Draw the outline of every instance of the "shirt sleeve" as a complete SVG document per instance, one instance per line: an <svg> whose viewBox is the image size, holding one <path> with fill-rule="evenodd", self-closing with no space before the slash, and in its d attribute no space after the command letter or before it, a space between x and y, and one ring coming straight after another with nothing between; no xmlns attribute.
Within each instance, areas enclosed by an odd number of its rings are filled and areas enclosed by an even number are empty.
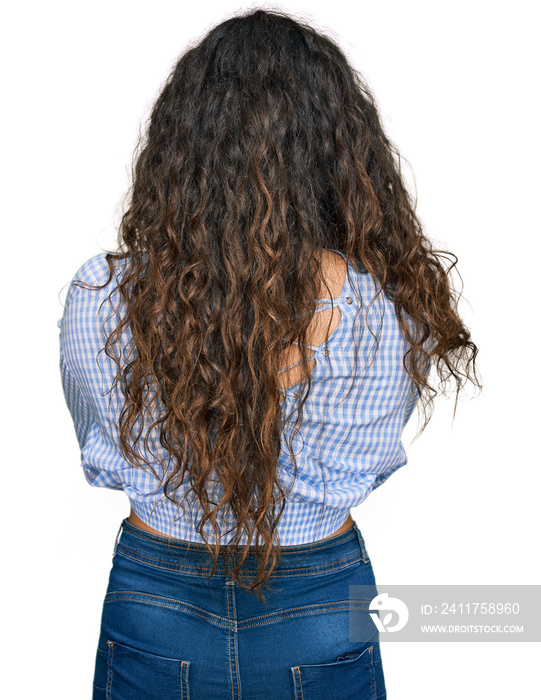
<svg viewBox="0 0 541 700"><path fill-rule="evenodd" d="M404 428L412 415L416 405L418 398L418 396L414 389L414 385L412 384L409 391L406 402L406 406L403 424L403 428Z"/></svg>
<svg viewBox="0 0 541 700"><path fill-rule="evenodd" d="M409 391L407 396L405 414L402 428L403 430L412 415L422 393L416 390L415 385L411 382ZM432 367L432 361L430 357L424 377L428 378ZM428 352L430 348L431 341L430 337L425 346Z"/></svg>
<svg viewBox="0 0 541 700"><path fill-rule="evenodd" d="M56 323L60 330L59 337L59 364L61 380L65 401L71 416L80 450L81 466L90 485L122 490L122 483L118 477L118 454L108 438L102 415L100 411L101 387L99 378L95 376L95 346L98 341L94 336L95 303L93 297L81 296L79 289L72 283L69 287L62 318Z"/></svg>
<svg viewBox="0 0 541 700"><path fill-rule="evenodd" d="M95 417L89 402L85 399L73 373L70 369L66 357L66 347L70 340L69 324L70 312L72 308L72 302L77 292L72 280L67 293L63 316L58 320L57 325L60 330L59 335L59 362L61 381L64 395L67 406L72 418L77 438L81 452L86 442L92 426L95 422Z"/></svg>
<svg viewBox="0 0 541 700"><path fill-rule="evenodd" d="M60 349L60 367L61 381L65 400L73 421L76 435L81 451L82 451L94 422L93 414L90 407L86 402L68 366L61 348ZM61 320L57 323L61 328Z"/></svg>

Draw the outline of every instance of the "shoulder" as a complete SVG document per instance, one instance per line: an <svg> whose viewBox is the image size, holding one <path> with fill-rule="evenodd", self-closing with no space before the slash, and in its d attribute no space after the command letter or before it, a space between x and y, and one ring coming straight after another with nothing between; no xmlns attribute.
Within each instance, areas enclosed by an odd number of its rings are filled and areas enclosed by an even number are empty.
<svg viewBox="0 0 541 700"><path fill-rule="evenodd" d="M113 276L110 275L110 270L106 252L102 252L91 257L81 264L74 274L70 283L66 299L67 304L75 297L91 295L96 296L102 296L105 291L108 295L111 291L111 287L118 281L118 270L122 265L122 261L113 260ZM92 289L92 287L102 287L102 289Z"/></svg>
<svg viewBox="0 0 541 700"><path fill-rule="evenodd" d="M61 330L61 349L65 357L75 366L83 356L81 350L86 351L102 340L103 330L103 319L110 318L110 305L103 303L110 299L111 304L114 299L118 280L118 266L123 263L113 258L113 276L109 272L109 265L106 257L107 253L103 252L95 255L85 261L78 267L69 284L64 304L64 310L61 318L57 324Z"/></svg>
<svg viewBox="0 0 541 700"><path fill-rule="evenodd" d="M344 253L330 249L323 250L321 262L321 269L323 280L321 287L321 298L327 298L330 290L330 297L339 298L343 293L347 285L355 293L363 298L374 296L376 285L361 260L355 257L347 258Z"/></svg>
<svg viewBox="0 0 541 700"><path fill-rule="evenodd" d="M87 260L78 268L73 277L72 282L79 281L85 284L94 286L99 285L103 285L107 280L109 276L109 266L106 257L106 252L97 254Z"/></svg>
<svg viewBox="0 0 541 700"><path fill-rule="evenodd" d="M321 251L321 274L320 289L319 293L321 298L333 297L334 298L339 297L344 284L348 269L348 265L344 257L337 252L329 249L325 249Z"/></svg>

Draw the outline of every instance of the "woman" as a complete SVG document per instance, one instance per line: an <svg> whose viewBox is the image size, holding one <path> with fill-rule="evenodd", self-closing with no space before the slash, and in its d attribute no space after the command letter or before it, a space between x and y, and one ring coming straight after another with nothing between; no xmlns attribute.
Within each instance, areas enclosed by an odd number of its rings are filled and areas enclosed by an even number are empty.
<svg viewBox="0 0 541 700"><path fill-rule="evenodd" d="M119 529L103 611L95 665L94 698L304 698L386 698L378 631L368 618L369 641L357 642L349 630L349 586L366 584L378 593L364 538L349 512L407 461L400 434L418 401L425 407L425 428L435 392L428 379L433 364L441 381L454 380L458 394L466 379L478 384L475 368L477 349L456 310L448 268L426 238L400 174L398 153L384 134L372 96L334 41L284 14L258 10L225 21L181 56L153 108L146 138L136 158L130 201L120 226L118 251L94 256L78 270L69 289L60 332L62 384L81 448L83 470L91 485L125 490L132 510ZM353 602L365 610L372 596Z"/></svg>

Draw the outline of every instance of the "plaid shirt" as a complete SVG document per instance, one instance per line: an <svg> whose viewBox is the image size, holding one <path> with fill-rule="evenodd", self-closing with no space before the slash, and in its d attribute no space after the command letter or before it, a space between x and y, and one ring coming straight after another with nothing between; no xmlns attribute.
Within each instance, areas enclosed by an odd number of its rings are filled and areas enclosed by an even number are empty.
<svg viewBox="0 0 541 700"><path fill-rule="evenodd" d="M383 293L370 305L380 287L366 271L359 272L350 263L341 295L331 300L341 311L340 324L324 345L312 347L317 363L311 375L312 387L303 409L302 427L293 442L298 468L297 478L293 480L293 462L286 445L293 424L298 384L285 390L283 441L279 463L281 483L287 494L286 506L277 527L281 546L305 543L331 535L345 522L350 511L408 461L400 436L419 399L402 364L407 346L392 303ZM123 398L113 384L117 365L102 351L106 336L116 325L109 303L104 303L118 279L118 273L103 290L87 290L72 284L77 279L94 285L103 284L109 276L104 252L82 264L69 286L63 317L57 322L60 329L60 366L62 386L81 452L81 466L90 485L124 491L137 515L150 526L166 535L194 542L205 542L195 528L197 508L184 514L160 490L159 481L150 472L130 465L120 452L118 421ZM157 440L153 445L151 460L159 475L168 467L170 456ZM229 541L234 522L224 511L222 518L222 545ZM189 489L187 475L177 491L177 497ZM320 299L319 311L332 307L330 299ZM205 529L208 541L214 543L214 533L207 522ZM374 359L374 335L379 333L379 348ZM129 347L130 336L127 328L123 337ZM355 346L358 353L358 363L355 371ZM240 544L247 542L244 532Z"/></svg>

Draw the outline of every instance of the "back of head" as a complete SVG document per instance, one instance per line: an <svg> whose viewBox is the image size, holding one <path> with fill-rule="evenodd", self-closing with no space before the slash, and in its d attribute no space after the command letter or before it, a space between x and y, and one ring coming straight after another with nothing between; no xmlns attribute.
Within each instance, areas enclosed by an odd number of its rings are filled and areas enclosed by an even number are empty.
<svg viewBox="0 0 541 700"><path fill-rule="evenodd" d="M131 208L123 223L130 243L135 225L143 233L138 242L149 251L155 246L156 233L168 228L183 253L202 252L217 266L221 256L232 258L243 266L273 264L278 253L287 269L296 259L302 269L315 248L358 249L359 230L348 242L348 217L353 206L358 216L377 217L377 197L391 190L396 170L372 98L334 41L281 13L258 11L224 21L182 56L153 108L146 143L137 162ZM376 188L376 197L367 198L363 188Z"/></svg>

